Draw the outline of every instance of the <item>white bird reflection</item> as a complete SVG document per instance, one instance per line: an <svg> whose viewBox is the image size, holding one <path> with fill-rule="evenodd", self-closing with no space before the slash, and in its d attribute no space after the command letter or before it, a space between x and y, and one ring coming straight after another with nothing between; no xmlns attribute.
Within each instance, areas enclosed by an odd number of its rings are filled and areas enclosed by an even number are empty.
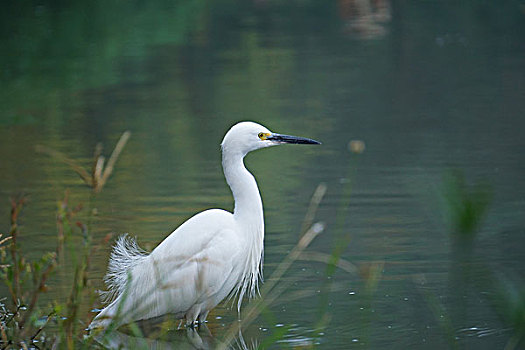
<svg viewBox="0 0 525 350"><path fill-rule="evenodd" d="M165 325L170 322L156 322L156 320L148 320L139 322L134 325L138 328L125 328L120 331L103 332L98 334L94 338L98 343L108 349L150 349L154 350L183 349L200 350L215 349L223 344L212 335L205 322L197 328L185 327L177 327L170 329ZM249 347L245 341L241 330L239 326L239 332L235 341L225 347L226 349L245 350L257 349L257 341L252 341Z"/></svg>

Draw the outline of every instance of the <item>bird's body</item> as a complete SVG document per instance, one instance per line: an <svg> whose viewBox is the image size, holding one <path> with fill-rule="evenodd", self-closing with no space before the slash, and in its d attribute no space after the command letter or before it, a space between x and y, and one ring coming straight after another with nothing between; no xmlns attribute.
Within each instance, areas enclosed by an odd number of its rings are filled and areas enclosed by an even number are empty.
<svg viewBox="0 0 525 350"><path fill-rule="evenodd" d="M222 144L224 174L233 194L235 205L233 213L219 209L210 209L197 214L186 221L167 237L149 254L142 251L132 239L122 236L118 239L110 259L106 281L110 290L108 294L115 299L95 317L89 328L104 327L113 321L118 325L133 321L151 318L169 313L178 318L184 318L189 325L205 321L209 311L229 295L237 294L239 310L244 294L255 295L260 276L264 236L263 206L255 178L244 166L243 158L251 150L284 143L319 143L309 139L274 134L259 124L248 122L241 122L232 127L225 137Z"/></svg>

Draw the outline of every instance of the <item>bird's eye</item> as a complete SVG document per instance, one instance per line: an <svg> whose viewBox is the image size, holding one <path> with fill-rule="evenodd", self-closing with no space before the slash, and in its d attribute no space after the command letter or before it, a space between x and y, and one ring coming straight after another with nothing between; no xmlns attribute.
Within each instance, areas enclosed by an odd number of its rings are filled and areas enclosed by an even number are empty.
<svg viewBox="0 0 525 350"><path fill-rule="evenodd" d="M258 135L258 136L261 140L265 140L266 138L266 134L262 132L261 131Z"/></svg>

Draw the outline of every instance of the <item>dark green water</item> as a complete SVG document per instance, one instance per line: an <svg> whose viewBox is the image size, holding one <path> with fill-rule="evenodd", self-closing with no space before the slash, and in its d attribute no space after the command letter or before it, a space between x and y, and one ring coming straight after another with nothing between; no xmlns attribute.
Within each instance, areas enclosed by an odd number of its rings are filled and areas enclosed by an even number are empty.
<svg viewBox="0 0 525 350"><path fill-rule="evenodd" d="M268 277L297 241L310 196L321 181L329 188L316 216L328 226L307 250L331 254L336 236L350 237L342 258L362 268L361 275L338 270L330 280L332 291L328 293L324 263L297 261L281 283L299 277L268 313L243 332L246 343L261 343L283 325L291 328L276 346L307 347L314 342L324 349L393 348L503 348L513 335L512 325L493 301L498 298L494 286L523 294L525 227L525 14L523 1L397 1L367 17L353 1L236 1L124 2L18 2L1 7L0 100L0 212L0 232L8 231L9 195L25 191L31 198L22 220L22 246L36 256L54 248L56 201L70 188L73 203L87 203L89 191L66 165L34 151L37 144L53 147L88 166L97 141L104 142L107 156L124 129L133 133L106 188L96 199L95 237L99 240L109 232L136 234L141 245L150 249L194 212L211 207L232 208L232 200L220 166L220 141L229 127L239 120L254 120L277 132L306 136L324 141L321 147L280 147L250 154L246 163L258 180L265 207L266 222L265 273ZM493 191L492 203L480 227L467 263L454 252L443 192L443 178L449 169L461 169L469 182L485 181ZM110 247L104 247L93 255L91 282L101 289ZM209 317L211 333L218 337L238 315L221 307ZM58 275L50 287L50 298L66 298L69 286L60 283L68 276ZM325 301L331 322L318 339L313 336ZM369 265L382 264L377 287L367 289ZM346 144L355 138L366 142L366 151L358 156L349 154ZM352 170L351 197L342 197L349 166ZM341 201L349 203L349 209L336 217ZM305 297L291 300L298 290L307 292ZM443 325L449 319L452 331Z"/></svg>

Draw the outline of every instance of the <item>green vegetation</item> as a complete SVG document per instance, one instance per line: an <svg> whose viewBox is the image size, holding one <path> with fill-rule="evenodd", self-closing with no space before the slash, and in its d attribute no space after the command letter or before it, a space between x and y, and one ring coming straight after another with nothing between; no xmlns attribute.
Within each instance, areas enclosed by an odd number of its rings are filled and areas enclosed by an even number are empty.
<svg viewBox="0 0 525 350"><path fill-rule="evenodd" d="M445 198L447 201L447 206L448 212L452 226L452 236L454 240L459 242L454 244L467 245L472 244L485 216L491 201L492 192L488 184L480 182L470 186L466 182L465 175L461 172L457 170L449 173L445 179Z"/></svg>
<svg viewBox="0 0 525 350"><path fill-rule="evenodd" d="M469 314L474 310L469 295L482 291L486 300L500 317L502 321L511 331L511 335L506 344L505 350L519 349L525 343L525 289L523 285L519 286L495 272L487 263L477 264L472 263L477 260L482 261L483 257L478 255L475 249L475 244L492 199L493 192L491 188L486 182L468 183L462 171L457 170L447 173L444 182L444 196L446 200L446 209L451 227L450 235L451 253L451 265L449 269L449 278L451 289L451 295L449 305L443 305L435 295L427 291L423 291L427 304L447 338L450 349L461 349L467 347L457 336L458 331L468 329ZM481 280L473 277L481 274L490 276L486 279Z"/></svg>
<svg viewBox="0 0 525 350"><path fill-rule="evenodd" d="M90 171L84 169L75 161L56 151L42 147L37 148L68 164L91 189L85 222L78 218L82 206L71 207L68 192L58 204L56 220L57 226L56 248L54 252L47 253L35 261L29 261L18 242L21 233L19 227L19 218L27 199L23 196L17 199L12 199L9 236L0 241L0 264L2 269L0 277L9 290L10 298L2 300L0 315L1 339L2 348L52 348L58 344L63 348L73 348L90 345L93 339L83 340L84 328L92 315L81 313L86 303L93 304L95 297L93 288L88 285L88 275L91 255L93 250L91 227L92 203L95 195L100 192L111 174L114 166L129 137L129 132L125 132L120 138L105 168L101 145L97 145L93 160L93 165ZM73 267L73 277L69 284L70 292L66 302L55 300L47 307L38 304L41 295L47 290L46 283L57 269L67 269L69 265Z"/></svg>

